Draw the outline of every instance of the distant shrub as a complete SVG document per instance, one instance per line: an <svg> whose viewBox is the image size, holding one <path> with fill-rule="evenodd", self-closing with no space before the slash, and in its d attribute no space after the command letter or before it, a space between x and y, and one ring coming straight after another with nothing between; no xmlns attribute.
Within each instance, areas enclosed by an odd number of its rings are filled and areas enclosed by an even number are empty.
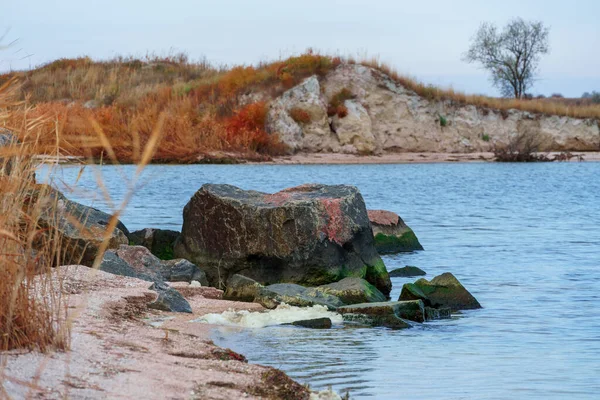
<svg viewBox="0 0 600 400"><path fill-rule="evenodd" d="M311 122L311 117L309 113L307 111L297 107L296 107L289 110L289 114L292 119L297 123L302 124L306 124Z"/></svg>
<svg viewBox="0 0 600 400"><path fill-rule="evenodd" d="M336 113L339 118L343 118L347 116L348 114L348 110L346 106L344 105L339 105L336 109Z"/></svg>
<svg viewBox="0 0 600 400"><path fill-rule="evenodd" d="M444 116L440 115L439 116L439 122L441 127L446 127L448 125L448 121L447 120Z"/></svg>
<svg viewBox="0 0 600 400"><path fill-rule="evenodd" d="M559 98L561 99L565 97L560 93L553 93L551 96L551 98Z"/></svg>
<svg viewBox="0 0 600 400"><path fill-rule="evenodd" d="M356 96L347 88L343 88L332 96L328 106L327 113L329 117L333 116L337 114L339 118L344 118L348 113L347 107L344 105L344 101L356 98Z"/></svg>
<svg viewBox="0 0 600 400"><path fill-rule="evenodd" d="M484 133L483 135L482 133L482 140L486 142L489 142L490 141L490 137L489 135Z"/></svg>

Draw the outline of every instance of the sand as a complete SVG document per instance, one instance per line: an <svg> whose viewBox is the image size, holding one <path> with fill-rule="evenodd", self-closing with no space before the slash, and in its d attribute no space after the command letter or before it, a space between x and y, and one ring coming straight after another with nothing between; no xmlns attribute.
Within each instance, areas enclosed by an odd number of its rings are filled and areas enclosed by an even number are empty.
<svg viewBox="0 0 600 400"><path fill-rule="evenodd" d="M44 354L19 350L0 354L0 397L48 399L210 399L309 398L309 391L276 369L247 363L242 355L214 345L210 339L210 325L188 322L205 314L234 310L261 311L262 305L220 300L221 292L213 288L185 288L188 284L177 284L192 306L193 314L170 313L146 309L145 304L157 295L148 290L149 282L92 270L82 266L60 267L57 272L64 280L65 286L70 293L69 300L73 320L70 350L65 352L56 351ZM311 394L314 399L335 399L338 395L324 394Z"/></svg>

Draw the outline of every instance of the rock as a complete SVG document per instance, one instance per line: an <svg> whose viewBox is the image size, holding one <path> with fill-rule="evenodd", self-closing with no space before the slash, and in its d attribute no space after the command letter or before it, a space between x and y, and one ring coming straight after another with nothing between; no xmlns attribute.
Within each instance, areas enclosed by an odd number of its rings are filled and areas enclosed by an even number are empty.
<svg viewBox="0 0 600 400"><path fill-rule="evenodd" d="M345 304L369 303L386 301L386 297L375 287L362 278L357 278L349 277L337 282L308 289L306 293L315 293L319 292L335 296L341 300Z"/></svg>
<svg viewBox="0 0 600 400"><path fill-rule="evenodd" d="M227 280L227 284L224 296L225 299L230 300L248 302L253 302L258 294L258 292L263 286L254 280L238 274L234 274Z"/></svg>
<svg viewBox="0 0 600 400"><path fill-rule="evenodd" d="M336 115L333 117L332 128L336 135L341 146L351 145L360 153L365 154L372 153L376 148L375 139L372 133L372 125L370 117L364 106L355 100L346 100L344 104L348 111L347 115L342 118Z"/></svg>
<svg viewBox="0 0 600 400"><path fill-rule="evenodd" d="M308 293L305 287L295 284L274 284L259 289L254 301L269 309L275 309L280 303L285 303L289 305L301 307L310 307L316 305L321 305L325 306L330 310L335 310L339 307L344 305L341 300L334 296L327 294L318 292L314 293Z"/></svg>
<svg viewBox="0 0 600 400"><path fill-rule="evenodd" d="M134 246L122 245L116 250L107 250L104 254L99 270L117 275L132 277L152 282L164 282L164 278L162 272L162 266L160 260L155 256L146 248L142 246Z"/></svg>
<svg viewBox="0 0 600 400"><path fill-rule="evenodd" d="M443 308L437 309L430 307L425 307L425 317L426 321L438 320L439 319L449 319L451 318L452 310L449 308Z"/></svg>
<svg viewBox="0 0 600 400"><path fill-rule="evenodd" d="M417 267L413 266L406 266L401 268L395 269L389 272L389 276L392 277L410 277L426 275L426 272Z"/></svg>
<svg viewBox="0 0 600 400"><path fill-rule="evenodd" d="M97 100L94 99L86 101L83 105L83 107L87 109L95 109L101 107L101 102Z"/></svg>
<svg viewBox="0 0 600 400"><path fill-rule="evenodd" d="M332 326L332 322L330 318L325 317L319 318L307 320L296 321L291 323L290 325L298 326L315 329L330 329Z"/></svg>
<svg viewBox="0 0 600 400"><path fill-rule="evenodd" d="M285 282L316 286L338 281L346 277L357 277L365 279L380 290L385 296L389 296L391 284L386 268L376 250L363 198L355 187L340 185L331 186L314 184L301 186L270 194L253 191L245 191L230 185L205 184L192 198L184 208L182 233L175 246L175 255L201 265L212 285L222 286L231 275L240 272L262 284Z"/></svg>
<svg viewBox="0 0 600 400"><path fill-rule="evenodd" d="M171 230L166 230L150 228L146 228L141 230L136 231L129 234L130 245L139 245L148 248L154 255L163 260L170 260L174 258L173 248L176 241L180 234L179 232Z"/></svg>
<svg viewBox="0 0 600 400"><path fill-rule="evenodd" d="M381 254L390 254L418 250L424 250L411 228L407 226L401 218L393 212L381 210L368 210L368 215L372 226L376 249Z"/></svg>
<svg viewBox="0 0 600 400"><path fill-rule="evenodd" d="M197 281L203 286L209 286L205 272L201 270L195 265L189 261L184 259L173 259L173 260L160 261L160 269L164 280L171 282L188 282Z"/></svg>
<svg viewBox="0 0 600 400"><path fill-rule="evenodd" d="M425 322L425 313L423 301L417 300L415 301L405 301L391 302L371 303L357 304L353 305L338 307L337 312L344 315L347 314L357 314L375 316L383 316L394 315L400 318L410 320L416 322Z"/></svg>
<svg viewBox="0 0 600 400"><path fill-rule="evenodd" d="M223 299L223 291L212 287L200 286L199 283L196 285L192 284L197 281L192 281L192 283L181 282L169 282L169 286L175 289L183 296L187 299L192 298L197 296L201 296L207 299L215 299L219 300Z"/></svg>
<svg viewBox="0 0 600 400"><path fill-rule="evenodd" d="M298 85L285 92L272 102L266 120L266 128L269 133L278 134L281 141L293 151L302 150L314 151L325 148L330 147L332 143L337 142L331 130L327 113L327 106L322 96L319 81L316 76L311 76ZM310 121L301 125L294 120L289 113L294 109L299 109L310 115Z"/></svg>
<svg viewBox="0 0 600 400"><path fill-rule="evenodd" d="M208 282L205 273L189 261L182 259L164 261L155 256L145 246L134 246L122 245L116 250L107 250L98 269L117 275L133 277L154 282L172 281L173 282L185 282L198 281L201 285L208 286Z"/></svg>
<svg viewBox="0 0 600 400"><path fill-rule="evenodd" d="M158 296L155 301L148 304L148 307L154 309L171 312L193 313L190 305L178 291L164 283L156 282L151 285L149 289L157 292Z"/></svg>
<svg viewBox="0 0 600 400"><path fill-rule="evenodd" d="M371 327L385 327L396 330L410 328L411 326L410 324L393 314L385 315L379 315L359 314L350 313L342 315L345 322L350 322L355 324L364 325Z"/></svg>
<svg viewBox="0 0 600 400"><path fill-rule="evenodd" d="M30 196L29 203L26 208L31 205L34 210L37 204L43 210L38 220L39 227L56 233L61 244L61 265L78 264L92 266L104 239L106 228L112 216L94 208L85 206L76 202L68 200L60 191L54 189L47 185L36 185ZM124 244L128 244L127 235L129 230L119 221L108 239L108 249L115 249Z"/></svg>
<svg viewBox="0 0 600 400"><path fill-rule="evenodd" d="M482 308L480 304L454 276L450 273L445 273L438 276L429 281L423 278L419 279L413 284L405 284L402 289L399 300L409 300L420 299L424 301L426 305L429 305L435 308L448 308L453 311Z"/></svg>

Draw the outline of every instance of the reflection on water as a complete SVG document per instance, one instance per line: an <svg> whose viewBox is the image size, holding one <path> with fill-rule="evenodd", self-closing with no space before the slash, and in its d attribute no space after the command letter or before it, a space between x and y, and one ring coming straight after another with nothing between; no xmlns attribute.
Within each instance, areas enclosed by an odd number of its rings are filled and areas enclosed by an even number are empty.
<svg viewBox="0 0 600 400"><path fill-rule="evenodd" d="M341 393L350 390L352 398L396 399L400 398L501 399L514 398L567 399L596 399L600 390L600 191L600 163L547 164L458 164L321 166L150 166L144 175L138 191L122 220L132 230L147 227L180 229L183 206L203 183L225 182L249 189L272 191L307 182L342 183L358 185L369 207L397 211L416 233L427 251L384 257L388 269L414 264L428 272L427 279L446 271L452 271L478 299L485 309L466 312L459 318L427 324L404 331L352 328L312 330L286 326L235 330L215 328L215 341L245 354L250 361L275 366L317 389L332 386ZM121 200L126 188L114 167L103 167L106 184L114 199ZM61 178L71 184L77 175L78 168L64 168ZM393 278L392 298L397 298L402 284L410 279ZM89 189L96 186L92 173L85 173L80 184ZM99 196L93 203L106 211L106 204ZM90 204L88 192L73 195ZM122 174L130 177L135 169L123 166Z"/></svg>

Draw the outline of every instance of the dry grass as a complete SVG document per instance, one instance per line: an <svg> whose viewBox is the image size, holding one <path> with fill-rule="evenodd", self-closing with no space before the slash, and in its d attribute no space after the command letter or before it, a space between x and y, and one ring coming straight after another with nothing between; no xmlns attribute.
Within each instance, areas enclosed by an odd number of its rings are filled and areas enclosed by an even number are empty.
<svg viewBox="0 0 600 400"><path fill-rule="evenodd" d="M51 229L41 230L38 223L44 210L33 197L39 198L48 195L42 191L34 196L35 186L34 165L30 156L35 151L37 138L30 135L31 130L25 129L22 144L13 140L9 146L0 147L0 241L0 351L16 348L36 348L44 351L52 347L63 348L67 347L69 329L66 320L67 314L66 301L57 288L60 284L51 273L51 266L60 253L60 238L56 230ZM16 105L11 99L14 91L9 81L0 89L0 123L9 117L10 109ZM33 129L39 121L28 121L25 126Z"/></svg>
<svg viewBox="0 0 600 400"><path fill-rule="evenodd" d="M376 58L359 60L349 59L348 62L356 63L376 69L388 75L397 83L431 101L444 101L449 100L461 105L473 105L484 108L502 111L513 109L540 114L563 116L577 118L584 118L600 119L600 104L594 104L590 101L579 101L579 99L563 99L557 98L535 99L515 99L491 97L479 95L470 95L450 89L445 89L422 83L415 79L400 74L392 67Z"/></svg>
<svg viewBox="0 0 600 400"><path fill-rule="evenodd" d="M46 121L40 132L51 132L50 136L40 135L41 144L52 151L57 133L65 155L101 157L105 149L96 132L100 129L112 145L119 162L138 162L140 154L160 116L164 118L163 135L152 162L196 162L200 156L220 151L237 153L237 157L262 158L281 154L287 150L277 136L265 133L264 118L268 104L252 94L265 93L267 99L276 96L311 75L323 76L343 62L360 64L374 68L388 75L397 83L432 101L451 101L459 105L470 104L503 112L514 109L543 114L600 119L600 105L566 99L546 99L520 100L471 95L427 85L397 73L393 68L377 59L357 59L326 56L309 50L302 54L283 60L251 66L239 66L231 68L215 67L205 61L191 62L183 54L160 58L148 55L145 59L121 58L100 62L85 58L58 60L31 71L10 73L0 76L0 83L16 76L22 82L18 98L37 107L27 110L29 121L42 118ZM343 116L347 113L342 101L351 97L351 93L342 93L333 99L328 108L328 114ZM8 122L9 127L19 129L24 115L15 115Z"/></svg>

